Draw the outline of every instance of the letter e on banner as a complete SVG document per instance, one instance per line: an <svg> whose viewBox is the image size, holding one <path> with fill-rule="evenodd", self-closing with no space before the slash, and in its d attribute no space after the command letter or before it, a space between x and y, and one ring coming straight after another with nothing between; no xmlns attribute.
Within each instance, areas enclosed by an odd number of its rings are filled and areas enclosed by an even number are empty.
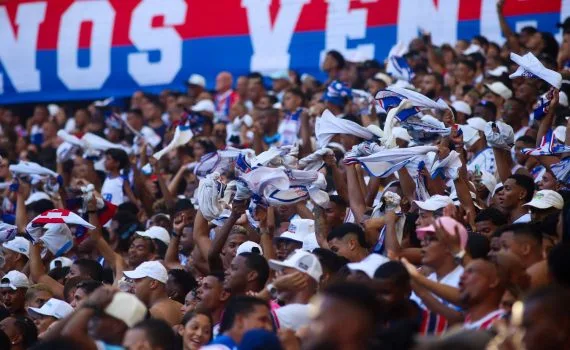
<svg viewBox="0 0 570 350"><path fill-rule="evenodd" d="M348 60L362 61L374 58L375 44L367 44L359 45L353 49L347 49L347 39L364 39L366 35L368 10L364 9L350 9L350 0L328 0L328 6L326 23L325 46L325 50L321 51L320 62L324 60L326 53L331 50L336 50L343 54Z"/></svg>
<svg viewBox="0 0 570 350"><path fill-rule="evenodd" d="M115 15L115 11L109 1L76 1L66 10L61 19L57 48L57 68L59 79L71 90L88 90L101 88L110 75L111 69L111 46ZM85 67L80 67L78 57L81 26L85 22L92 22L91 42L89 48L89 65Z"/></svg>
<svg viewBox="0 0 570 350"><path fill-rule="evenodd" d="M133 12L129 33L129 37L137 49L141 51L150 51L155 50L160 52L160 61L150 62L150 54L146 52L133 53L128 56L128 72L139 85L158 85L172 83L182 66L182 39L177 31L172 26L184 24L186 16L187 4L182 0L144 0L137 6ZM164 28L152 28L152 19L158 16L164 16Z"/></svg>
<svg viewBox="0 0 570 350"><path fill-rule="evenodd" d="M0 60L8 77L17 92L24 92L39 91L41 87L40 82L40 72L36 67L36 52L39 30L39 25L45 20L46 6L46 2L36 2L34 3L22 4L18 6L15 20L17 31L14 31L10 23L10 20L5 6L0 6ZM2 73L0 73L0 93L3 93L4 78Z"/></svg>

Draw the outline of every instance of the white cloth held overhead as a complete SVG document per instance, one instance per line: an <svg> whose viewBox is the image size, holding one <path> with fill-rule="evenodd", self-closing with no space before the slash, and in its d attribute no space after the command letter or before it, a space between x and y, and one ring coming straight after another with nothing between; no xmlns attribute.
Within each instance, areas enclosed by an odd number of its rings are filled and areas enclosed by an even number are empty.
<svg viewBox="0 0 570 350"><path fill-rule="evenodd" d="M374 133L358 124L349 120L336 117L328 110L325 110L321 116L322 117L317 118L315 128L315 133L319 147L321 148L326 147L333 137L337 134L347 134L356 136L369 141L375 137Z"/></svg>
<svg viewBox="0 0 570 350"><path fill-rule="evenodd" d="M327 148L321 148L313 153L299 160L298 164L298 168L304 170L317 170L321 169L324 164L323 159L325 155L332 155L335 153L331 149Z"/></svg>
<svg viewBox="0 0 570 350"><path fill-rule="evenodd" d="M505 149L506 150L510 150L514 144L514 132L511 126L502 122L488 122L485 128L485 135L489 147Z"/></svg>
<svg viewBox="0 0 570 350"><path fill-rule="evenodd" d="M216 172L211 174L208 174L205 178L200 180L198 188L196 192L196 196L198 203L199 209L206 220L210 221L219 217L224 209L230 203L224 200L224 192L226 186L219 181L220 174Z"/></svg>
<svg viewBox="0 0 570 350"><path fill-rule="evenodd" d="M17 175L35 175L57 177L58 175L57 173L36 163L32 162L21 161L16 164L10 165L9 170L13 173Z"/></svg>
<svg viewBox="0 0 570 350"><path fill-rule="evenodd" d="M560 73L546 68L530 51L527 55L521 56L511 52L510 56L511 60L518 64L519 68L514 73L509 76L512 79L519 77L537 77L545 81L554 87L560 90L562 83L562 77Z"/></svg>
<svg viewBox="0 0 570 350"><path fill-rule="evenodd" d="M402 96L406 99L410 100L412 106L423 108L428 108L442 110L449 109L449 107L445 101L441 99L434 101L422 94L418 92L403 88L395 86L391 86L386 88L386 90L394 92Z"/></svg>
<svg viewBox="0 0 570 350"><path fill-rule="evenodd" d="M371 175L378 177L385 177L390 175L399 170L413 160L416 156L424 156L428 153L437 151L439 149L434 146L418 146L416 147L412 147L400 149L386 149L365 157L358 157L357 159Z"/></svg>

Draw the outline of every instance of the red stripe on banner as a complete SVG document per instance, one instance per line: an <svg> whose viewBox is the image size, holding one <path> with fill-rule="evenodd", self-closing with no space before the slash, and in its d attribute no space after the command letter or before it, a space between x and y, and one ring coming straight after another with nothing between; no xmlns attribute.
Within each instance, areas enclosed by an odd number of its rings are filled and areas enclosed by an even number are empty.
<svg viewBox="0 0 570 350"><path fill-rule="evenodd" d="M470 20L478 20L481 15L481 1L465 0L461 0L459 9L458 18L459 21Z"/></svg>
<svg viewBox="0 0 570 350"><path fill-rule="evenodd" d="M183 39L249 35L249 30L246 9L241 6L242 1L236 0L214 1L186 0L187 10L184 24L175 27ZM44 22L41 24L38 45L38 49L56 49L58 40L61 18L74 0L52 0L43 2L47 4L47 10ZM399 0L352 0L350 4L350 9L367 9L367 25L371 27L396 25L398 16ZM109 0L115 11L115 17L112 42L114 46L130 46L129 31L133 11L141 0ZM330 10L328 0L312 0L304 6L295 28L295 32L320 31L325 31L327 14ZM508 0L505 5L504 12L506 16L538 14L560 12L562 0ZM460 21L471 20L479 20L481 13L481 5L483 0L458 0L460 4L458 16ZM10 0L0 5L6 7L13 28L15 28L16 13L19 5L29 3L37 3L37 0ZM81 33L79 46L84 48L89 46L92 24L83 24ZM273 24L278 16L281 5L281 0L272 0L269 10ZM164 22L163 17L157 16L152 22L153 27L162 27ZM435 0L416 0L420 1L431 1L438 6L443 3Z"/></svg>

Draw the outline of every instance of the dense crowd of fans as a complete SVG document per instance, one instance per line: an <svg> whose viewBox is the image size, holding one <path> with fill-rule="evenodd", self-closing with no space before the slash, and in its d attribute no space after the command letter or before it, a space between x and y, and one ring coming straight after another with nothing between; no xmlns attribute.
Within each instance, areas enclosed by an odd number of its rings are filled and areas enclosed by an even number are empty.
<svg viewBox="0 0 570 350"><path fill-rule="evenodd" d="M406 45L396 44L385 61L348 62L339 52L329 51L322 65L328 81L292 71L234 77L228 71L217 74L214 91L207 91L205 78L193 73L184 92L166 90L156 97L137 90L128 102L114 97L71 111L64 105L37 105L32 116L17 116L9 106L0 106L1 283L0 288L0 349L349 349L570 349L570 196L570 142L569 131L570 19L561 24L564 41L559 45L551 34L527 27L515 34L504 20L501 0L496 8L506 41L502 46L479 36L450 45L433 46L428 33Z"/></svg>

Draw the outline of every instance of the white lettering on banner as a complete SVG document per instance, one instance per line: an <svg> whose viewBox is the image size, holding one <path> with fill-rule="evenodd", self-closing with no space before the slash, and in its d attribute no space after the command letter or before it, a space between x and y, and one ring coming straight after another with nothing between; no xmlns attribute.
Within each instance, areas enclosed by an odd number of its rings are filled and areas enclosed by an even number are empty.
<svg viewBox="0 0 570 350"><path fill-rule="evenodd" d="M172 0L168 1L158 0L144 0L133 11L129 33L129 37L137 49L145 52L133 53L128 56L128 72L139 85L154 85L167 84L172 82L182 67L182 39L179 34L172 26L184 24L186 15L187 5L184 0ZM164 28L152 28L152 18L163 15L164 21ZM160 51L160 60L151 63L149 51L153 50Z"/></svg>
<svg viewBox="0 0 570 350"><path fill-rule="evenodd" d="M398 12L397 40L407 44L412 40L418 37L418 32L421 28L431 33L432 40L435 45L440 45L444 43L454 43L457 39L457 29L459 5L459 0L439 0L437 7L433 0L400 0Z"/></svg>
<svg viewBox="0 0 570 350"><path fill-rule="evenodd" d="M329 0L327 14L325 38L325 49L321 52L320 59L322 63L327 52L331 50L336 50L343 54L348 60L355 61L362 61L374 58L375 44L363 44L351 49L347 48L347 39L365 39L366 35L368 10L364 9L358 9L350 10L350 0Z"/></svg>
<svg viewBox="0 0 570 350"><path fill-rule="evenodd" d="M253 48L253 54L251 58L250 65L250 70L268 73L274 71L288 69L290 62L290 55L288 52L292 36L304 5L310 2L310 0L282 0L273 26L272 28L269 7L272 0L242 0L241 6L246 8L249 30Z"/></svg>
<svg viewBox="0 0 570 350"><path fill-rule="evenodd" d="M73 3L65 12L61 19L57 48L57 68L58 76L68 89L81 90L100 89L111 73L111 55L112 35L114 26L115 12L111 4L107 1L79 1ZM79 41L81 25L86 22L92 22L91 40L89 50L89 66L80 68L78 61Z"/></svg>
<svg viewBox="0 0 570 350"><path fill-rule="evenodd" d="M566 18L570 16L570 0L562 0L561 4L560 13L560 23L563 23ZM556 39L560 42L562 42L562 30L561 28L558 34L556 34Z"/></svg>
<svg viewBox="0 0 570 350"><path fill-rule="evenodd" d="M46 2L36 2L34 3L22 4L18 6L15 21L17 32L12 29L7 11L5 6L0 6L0 60L16 91L21 92L38 91L41 89L40 78L40 72L36 66L36 52L39 30L39 25L45 20L46 6ZM2 73L0 73L0 87L3 87L4 78ZM0 93L4 92L1 88Z"/></svg>
<svg viewBox="0 0 570 350"><path fill-rule="evenodd" d="M497 0L482 0L481 8L480 27L480 31L481 35L486 37L490 41L496 42L500 44L504 43L505 39L502 35L498 16L497 11Z"/></svg>

